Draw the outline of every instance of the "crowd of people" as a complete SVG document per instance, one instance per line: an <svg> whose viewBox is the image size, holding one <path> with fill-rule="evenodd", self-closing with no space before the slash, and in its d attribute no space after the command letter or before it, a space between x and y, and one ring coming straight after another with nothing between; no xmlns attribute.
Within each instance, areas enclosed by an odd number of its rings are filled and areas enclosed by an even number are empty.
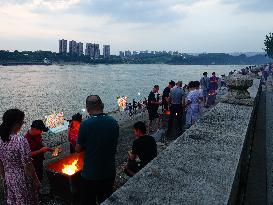
<svg viewBox="0 0 273 205"><path fill-rule="evenodd" d="M115 159L119 134L119 126L117 121L112 117L104 113L104 105L101 99L98 95L91 95L86 98L86 109L90 116L84 120L81 114L78 113L72 116L68 132L68 139L70 143L70 153L84 151L84 163L82 171L81 200L81 204L92 204L101 203L112 194L114 182L116 174ZM128 161L124 169L125 173L131 177L135 174L157 156L157 146L154 138L150 136L152 124L155 122L158 129L160 124L158 109L161 105L164 114L169 112L168 127L167 135L170 135L174 125L175 118L178 121L177 134L181 134L184 121L182 116L186 116L185 122L188 127L194 124L198 118L202 107L209 107L214 101L219 84L221 81L213 71L211 78L207 76L207 72L204 72L200 81L192 81L183 86L182 81L175 82L171 80L164 90L162 95L159 94L159 85L154 85L147 99L144 103L147 107L149 118L148 126L142 121L136 122L133 127L135 138L133 142L132 149L128 153ZM39 189L43 176L43 168L44 154L47 152L52 152L55 150L45 146L42 141L42 133L49 131L42 120L34 120L30 128L22 137L19 133L24 123L25 115L21 110L15 109L10 109L4 113L0 127L0 176L4 179L6 202L13 205L30 204L38 204L39 198ZM137 102L133 100L133 112L139 107Z"/></svg>
<svg viewBox="0 0 273 205"><path fill-rule="evenodd" d="M153 132L159 129L160 123L159 107L162 106L163 113L169 113L167 136L170 136L173 128L174 120L176 118L177 124L176 131L178 135L181 134L183 126L189 127L193 125L197 120L203 107L208 108L215 103L216 96L217 94L217 90L221 88L226 87L225 80L225 74L221 78L217 77L215 72L212 73L211 77L208 77L208 73L204 72L202 77L201 77L200 81L191 81L183 86L182 81L175 82L171 80L168 85L164 90L162 94L162 100L158 99L159 86L155 85L152 89L148 97L147 109L149 114L148 132ZM156 130L151 129L153 124L156 124Z"/></svg>
<svg viewBox="0 0 273 205"><path fill-rule="evenodd" d="M144 100L136 101L134 98L133 101L131 103L126 102L126 105L124 111L130 116L132 116L140 112L141 112L145 111L146 105L147 107L147 100L145 97Z"/></svg>
<svg viewBox="0 0 273 205"><path fill-rule="evenodd" d="M89 95L86 100L86 109L90 116L83 121L82 115L78 113L72 116L68 132L68 139L70 143L70 149L71 153L84 151L84 163L82 171L82 176L80 192L81 204L86 204L90 205L94 204L101 203L111 195L113 191L113 187L116 174L115 159L116 152L119 135L119 126L117 121L112 117L104 113L104 105L98 95ZM39 190L43 176L43 168L44 154L47 152L53 152L54 149L44 146L42 142L42 133L49 131L41 119L33 121L31 127L23 137L19 133L24 123L25 116L24 112L18 109L9 109L4 113L0 127L0 177L4 180L5 198L6 203L10 205L20 205L24 204L33 205L39 204ZM146 134L146 126L144 122L140 121L134 124L134 133L136 137L132 146L132 150L129 154L130 162L126 168L128 175L132 176L152 160L157 154L157 148L154 138Z"/></svg>

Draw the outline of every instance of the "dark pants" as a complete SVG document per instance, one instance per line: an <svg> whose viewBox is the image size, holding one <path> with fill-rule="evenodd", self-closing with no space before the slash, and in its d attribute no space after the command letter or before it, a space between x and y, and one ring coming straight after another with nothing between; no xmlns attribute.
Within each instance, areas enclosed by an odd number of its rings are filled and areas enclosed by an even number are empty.
<svg viewBox="0 0 273 205"><path fill-rule="evenodd" d="M155 119L159 118L159 116L157 112L157 109L148 109L149 119L151 121L155 120Z"/></svg>
<svg viewBox="0 0 273 205"><path fill-rule="evenodd" d="M182 105L178 104L179 105L173 104L171 104L170 111L170 115L168 123L168 131L167 133L169 136L173 128L174 118L178 119L177 120L177 130L176 130L179 134L182 130L182 124L183 114L183 110Z"/></svg>
<svg viewBox="0 0 273 205"><path fill-rule="evenodd" d="M81 204L84 205L96 205L97 203L96 204L97 200L99 204L106 200L109 196L110 197L113 192L114 179L102 180L89 180L82 178L81 195Z"/></svg>
<svg viewBox="0 0 273 205"><path fill-rule="evenodd" d="M127 171L128 170L134 173L137 173L141 168L140 164L138 163L134 160L132 160L128 159L127 164L125 170L124 170L127 175L131 177L133 176Z"/></svg>
<svg viewBox="0 0 273 205"><path fill-rule="evenodd" d="M70 151L71 155L73 153L75 153L75 148L70 142Z"/></svg>
<svg viewBox="0 0 273 205"><path fill-rule="evenodd" d="M162 106L162 111L167 110L169 110L169 104L166 102L164 102Z"/></svg>
<svg viewBox="0 0 273 205"><path fill-rule="evenodd" d="M43 160L40 161L34 160L33 163L35 170L37 176L40 182L42 182L43 176Z"/></svg>

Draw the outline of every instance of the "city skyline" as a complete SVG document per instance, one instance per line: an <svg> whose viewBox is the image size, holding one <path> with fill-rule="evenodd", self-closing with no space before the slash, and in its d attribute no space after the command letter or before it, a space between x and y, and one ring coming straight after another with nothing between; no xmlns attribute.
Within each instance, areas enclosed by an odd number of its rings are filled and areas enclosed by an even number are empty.
<svg viewBox="0 0 273 205"><path fill-rule="evenodd" d="M101 54L100 51L100 44L94 43L86 43L85 46L85 50L83 50L84 44L84 43L73 40L59 39L59 46L58 53L61 54L68 54L74 56L82 56L84 55L90 57L90 59L99 59ZM103 52L102 54L104 59L110 59L111 52L110 49L110 45L103 45ZM67 46L67 42L69 42L69 46Z"/></svg>
<svg viewBox="0 0 273 205"><path fill-rule="evenodd" d="M0 0L0 50L47 50L58 52L55 39L61 39L64 35L65 39L75 39L79 42L96 42L102 45L111 45L111 54L119 55L119 51L134 50L139 51L143 50L156 51L170 50L186 53L196 53L211 52L216 53L223 52L227 53L236 52L261 52L264 46L263 42L266 34L271 33L270 26L273 21L273 3L269 0L252 0L239 2L234 0L143 0L136 1L114 0L14 0L8 1Z"/></svg>

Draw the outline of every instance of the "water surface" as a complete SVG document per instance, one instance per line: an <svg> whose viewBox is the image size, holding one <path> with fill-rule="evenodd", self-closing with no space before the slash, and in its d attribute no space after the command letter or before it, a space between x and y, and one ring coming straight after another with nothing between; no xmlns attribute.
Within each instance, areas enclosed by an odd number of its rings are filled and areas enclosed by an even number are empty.
<svg viewBox="0 0 273 205"><path fill-rule="evenodd" d="M85 99L90 94L98 94L102 99L105 104L105 111L117 110L117 104L116 97L122 95L128 96L131 102L135 97L136 101L147 97L154 84L159 84L161 93L170 80L176 81L181 80L186 84L191 80L199 80L203 72L207 71L209 73L215 71L218 75L227 74L230 70L239 69L241 66L233 66L215 65L211 66L187 65L167 65L163 64L147 65L122 64L120 65L78 65L26 66L0 66L0 84L1 88L0 97L0 117L8 108L18 108L23 110L26 114L27 127L33 119L43 119L45 115L52 113L54 111L63 111L66 117L71 117L71 115L79 111L85 107Z"/></svg>

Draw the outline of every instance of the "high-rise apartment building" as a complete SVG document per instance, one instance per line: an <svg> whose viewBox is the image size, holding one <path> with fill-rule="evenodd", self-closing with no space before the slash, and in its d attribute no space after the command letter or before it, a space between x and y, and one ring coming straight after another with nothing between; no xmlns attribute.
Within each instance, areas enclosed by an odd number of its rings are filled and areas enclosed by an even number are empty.
<svg viewBox="0 0 273 205"><path fill-rule="evenodd" d="M100 55L100 51L99 44L94 44L95 50L95 54L94 59L99 59Z"/></svg>
<svg viewBox="0 0 273 205"><path fill-rule="evenodd" d="M95 57L94 56L94 44L90 43L86 43L85 55L90 57L91 58Z"/></svg>
<svg viewBox="0 0 273 205"><path fill-rule="evenodd" d="M127 50L129 51L125 51L125 57L131 57L131 51Z"/></svg>
<svg viewBox="0 0 273 205"><path fill-rule="evenodd" d="M67 40L61 39L59 41L59 53L63 54L66 53L67 53Z"/></svg>
<svg viewBox="0 0 273 205"><path fill-rule="evenodd" d="M110 57L110 45L103 45L103 56L105 59L109 59Z"/></svg>
<svg viewBox="0 0 273 205"><path fill-rule="evenodd" d="M78 44L77 42L77 54L78 56L82 56L83 54L83 43L79 42Z"/></svg>
<svg viewBox="0 0 273 205"><path fill-rule="evenodd" d="M124 52L123 51L119 51L119 55L122 59L124 56Z"/></svg>
<svg viewBox="0 0 273 205"><path fill-rule="evenodd" d="M77 42L73 40L71 41L69 41L69 53L73 55L76 54L78 54L77 49Z"/></svg>
<svg viewBox="0 0 273 205"><path fill-rule="evenodd" d="M99 44L86 43L88 44L86 44L85 55L90 57L92 59L99 59L100 55L100 53Z"/></svg>

